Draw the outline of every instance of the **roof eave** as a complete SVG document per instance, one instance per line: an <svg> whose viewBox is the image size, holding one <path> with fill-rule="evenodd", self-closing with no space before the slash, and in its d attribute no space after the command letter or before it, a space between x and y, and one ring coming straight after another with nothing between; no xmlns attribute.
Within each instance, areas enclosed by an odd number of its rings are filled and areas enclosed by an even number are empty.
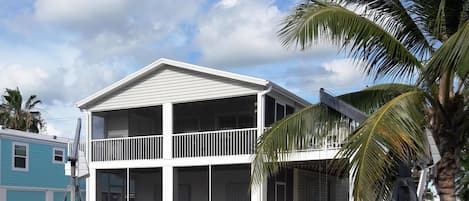
<svg viewBox="0 0 469 201"><path fill-rule="evenodd" d="M269 85L271 85L274 91L275 91L295 101L305 107L310 105L312 104L308 101L289 91L273 82L269 82Z"/></svg>

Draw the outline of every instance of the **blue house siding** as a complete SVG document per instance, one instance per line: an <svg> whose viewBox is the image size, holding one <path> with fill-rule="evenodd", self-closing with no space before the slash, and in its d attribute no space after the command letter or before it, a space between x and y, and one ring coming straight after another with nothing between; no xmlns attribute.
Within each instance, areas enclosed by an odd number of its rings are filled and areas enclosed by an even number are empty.
<svg viewBox="0 0 469 201"><path fill-rule="evenodd" d="M66 145L59 146L59 144L55 145L33 143L26 141L22 141L6 139L2 139L1 143L2 164L1 162L2 178L1 185L8 186L24 186L31 187L54 188L65 188L69 183L69 177L64 174L64 163L55 163L52 161L53 153L53 148L62 148L66 151ZM12 169L12 148L13 142L19 142L28 144L29 148L28 149L28 171L17 171ZM67 154L65 152L64 158Z"/></svg>
<svg viewBox="0 0 469 201"><path fill-rule="evenodd" d="M10 201L45 201L45 192L38 192L20 191L16 191L10 190L8 191L7 192L7 200Z"/></svg>
<svg viewBox="0 0 469 201"><path fill-rule="evenodd" d="M52 201L64 201L64 192L55 192L54 195L54 200ZM71 200L69 199L70 197L70 193L66 193L68 194L67 197L67 201Z"/></svg>

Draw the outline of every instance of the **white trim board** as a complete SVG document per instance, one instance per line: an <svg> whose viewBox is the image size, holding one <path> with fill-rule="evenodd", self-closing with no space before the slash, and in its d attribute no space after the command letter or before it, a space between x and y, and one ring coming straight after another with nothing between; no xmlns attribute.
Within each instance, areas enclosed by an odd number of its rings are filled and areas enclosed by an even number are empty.
<svg viewBox="0 0 469 201"><path fill-rule="evenodd" d="M28 141L33 142L43 143L62 144L66 144L73 141L72 139L64 138L55 136L36 133L26 132L12 129L4 128L4 127L0 125L0 138L15 139Z"/></svg>
<svg viewBox="0 0 469 201"><path fill-rule="evenodd" d="M32 191L43 192L47 191L58 192L66 192L69 190L66 188L52 188L34 187L16 186L8 186L0 185L0 189L10 190L19 191ZM79 190L82 192L85 192L85 190L83 189Z"/></svg>

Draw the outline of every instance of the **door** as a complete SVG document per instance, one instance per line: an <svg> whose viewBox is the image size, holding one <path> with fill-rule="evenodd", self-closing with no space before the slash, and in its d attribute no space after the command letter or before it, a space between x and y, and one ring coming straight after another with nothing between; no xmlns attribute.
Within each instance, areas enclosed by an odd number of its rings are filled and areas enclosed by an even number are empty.
<svg viewBox="0 0 469 201"><path fill-rule="evenodd" d="M286 183L284 182L276 182L275 185L275 201L286 201Z"/></svg>

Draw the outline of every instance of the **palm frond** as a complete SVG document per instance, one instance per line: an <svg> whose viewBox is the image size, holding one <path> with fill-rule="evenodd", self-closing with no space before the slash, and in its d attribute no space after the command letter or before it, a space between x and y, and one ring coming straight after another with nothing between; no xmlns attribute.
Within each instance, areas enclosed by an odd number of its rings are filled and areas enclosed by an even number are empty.
<svg viewBox="0 0 469 201"><path fill-rule="evenodd" d="M292 151L308 148L315 139L315 138L319 139L331 129L333 124L343 119L341 115L329 109L324 105L320 104L316 104L305 108L288 116L282 120L275 123L259 138L256 147L256 154L253 162L254 170L252 181L255 183L259 183L268 175L275 173Z"/></svg>
<svg viewBox="0 0 469 201"><path fill-rule="evenodd" d="M294 44L304 49L315 44L321 40L327 40L339 46L344 47L343 50L350 56L356 59L365 61L363 68L364 72L376 79L383 78L389 78L393 79L402 78L411 78L414 74L421 66L419 60L393 35L374 22L352 11L345 8L338 4L327 2L313 1L312 3L300 4L294 13L286 18L282 27L279 32L279 36L283 39L283 44L288 45Z"/></svg>
<svg viewBox="0 0 469 201"><path fill-rule="evenodd" d="M34 108L36 105L41 103L41 100L38 100L36 95L31 95L27 100L25 103L25 106L24 106L26 110L30 110Z"/></svg>
<svg viewBox="0 0 469 201"><path fill-rule="evenodd" d="M377 14L374 15L379 17L375 20L378 24L383 21L393 22L387 26L391 27L395 33L395 37L408 49L415 55L418 55L422 59L426 58L431 53L434 51L434 47L433 47L428 39L417 24L414 19L410 14L409 10L410 6L407 2L399 0L341 0L349 4L359 4L365 6L369 10ZM384 20L381 18L389 18L392 20Z"/></svg>
<svg viewBox="0 0 469 201"><path fill-rule="evenodd" d="M440 77L445 73L455 73L461 78L465 79L469 72L469 43L467 42L469 39L469 20L463 26L444 43L442 45L435 53L432 58L428 63L425 68L423 72L423 77L429 82L437 82Z"/></svg>
<svg viewBox="0 0 469 201"><path fill-rule="evenodd" d="M389 84L385 84L375 85L367 88L363 90L342 95L338 96L338 98L350 104L360 110L368 114L370 114L374 112L383 105L392 99L401 94L408 91L415 90L416 86L394 83Z"/></svg>
<svg viewBox="0 0 469 201"><path fill-rule="evenodd" d="M396 175L397 161L408 161L421 157L425 153L424 144L425 137L423 129L424 123L424 95L422 91L416 90L404 93L396 97L380 108L375 112L349 137L347 142L341 149L336 157L349 159L349 169L354 183L353 193L355 200L389 200L393 187L393 183L388 180Z"/></svg>
<svg viewBox="0 0 469 201"><path fill-rule="evenodd" d="M456 32L462 23L467 21L467 1L457 0L415 0L411 1L408 1L411 6L410 10L411 15L416 16L415 20L419 26L428 36L443 42L450 36Z"/></svg>
<svg viewBox="0 0 469 201"><path fill-rule="evenodd" d="M356 123L338 113L322 104L315 104L301 110L277 122L260 137L256 146L256 155L253 162L254 170L253 182L261 182L264 177L275 172L283 165L282 161L286 160L292 151L310 148L316 142L320 141L338 125L349 129L353 129ZM370 87L364 90L342 95L339 98L359 108L368 108L370 109L365 111L374 111L371 108L379 108L394 98L406 92L416 90L411 86L399 84L384 84Z"/></svg>

